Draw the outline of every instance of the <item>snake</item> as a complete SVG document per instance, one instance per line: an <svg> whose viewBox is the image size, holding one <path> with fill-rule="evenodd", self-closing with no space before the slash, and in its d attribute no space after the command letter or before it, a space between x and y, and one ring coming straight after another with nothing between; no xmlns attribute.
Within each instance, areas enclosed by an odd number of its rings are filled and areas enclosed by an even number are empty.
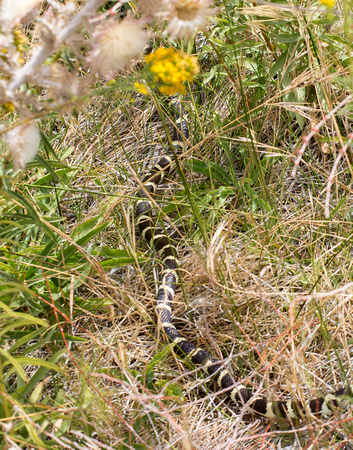
<svg viewBox="0 0 353 450"><path fill-rule="evenodd" d="M178 158L183 153L184 143L189 138L189 127L182 107L178 98L169 99L174 115L174 128L169 140L168 153L160 157L157 162L142 178L136 194L135 219L138 232L151 248L159 254L163 267L159 275L156 308L157 321L172 344L173 350L178 357L196 366L200 366L206 376L212 379L219 390L226 392L229 399L237 408L245 408L247 413L269 419L304 419L309 416L323 417L332 415L336 409L348 396L352 396L353 386L342 387L333 393L329 393L325 396L303 401L296 399L286 400L274 400L258 394L261 388L248 387L242 382L238 382L222 361L212 356L210 352L197 346L182 336L173 323L172 310L173 301L179 284L178 280L179 266L177 249L167 232L156 227L154 208L155 202L154 197L160 184L174 174Z"/></svg>

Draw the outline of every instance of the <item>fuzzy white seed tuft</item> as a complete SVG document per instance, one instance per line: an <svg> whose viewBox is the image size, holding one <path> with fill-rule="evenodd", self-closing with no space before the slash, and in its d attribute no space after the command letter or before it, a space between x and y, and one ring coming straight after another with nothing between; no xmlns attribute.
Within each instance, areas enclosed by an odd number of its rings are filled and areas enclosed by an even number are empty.
<svg viewBox="0 0 353 450"><path fill-rule="evenodd" d="M3 24L8 25L18 22L36 6L40 3L41 0L2 0L0 6L0 20Z"/></svg>
<svg viewBox="0 0 353 450"><path fill-rule="evenodd" d="M13 129L6 133L6 138L12 157L13 157L15 170L19 169L23 169L27 163L31 161L37 153L40 140L40 134L39 130L35 124L33 123L27 125L19 126Z"/></svg>
<svg viewBox="0 0 353 450"><path fill-rule="evenodd" d="M197 28L202 28L207 16L212 14L212 11L209 7L211 2L208 0L171 0L169 6L168 18L169 24L168 22L167 32L171 34L172 36L190 38Z"/></svg>
<svg viewBox="0 0 353 450"><path fill-rule="evenodd" d="M135 22L125 21L121 23L116 23L115 21L96 34L94 41L93 49L89 56L88 60L94 72L109 76L116 74L120 70L126 68L131 62L135 58L143 51L147 38L147 33Z"/></svg>

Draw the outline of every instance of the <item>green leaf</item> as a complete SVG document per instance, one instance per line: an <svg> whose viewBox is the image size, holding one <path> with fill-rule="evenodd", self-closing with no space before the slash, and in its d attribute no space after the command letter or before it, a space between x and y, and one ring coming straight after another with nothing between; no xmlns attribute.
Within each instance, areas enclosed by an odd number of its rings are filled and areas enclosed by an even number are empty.
<svg viewBox="0 0 353 450"><path fill-rule="evenodd" d="M87 230L82 229L81 227L80 232L81 238L77 239L76 243L78 246L82 246L89 242L92 238L98 234L103 230L111 225L111 222L107 222L99 226L92 226L92 223L87 224ZM78 251L75 245L71 244L62 252L63 256L63 259L66 260L73 254ZM86 234L83 233L87 231Z"/></svg>
<svg viewBox="0 0 353 450"><path fill-rule="evenodd" d="M278 57L276 61L273 65L269 72L268 77L269 79L272 78L279 73L280 70L282 69L288 58L288 51L285 51Z"/></svg>
<svg viewBox="0 0 353 450"><path fill-rule="evenodd" d="M32 332L24 331L11 331L6 333L5 339L14 340L18 340L10 350L12 351L29 341L34 339L38 334L42 333L43 342L63 342L65 337L65 341L70 342L76 342L85 343L90 342L86 339L82 338L78 336L74 336L64 333L64 339L61 333L55 332L57 333L51 332L49 336L44 329L40 329Z"/></svg>
<svg viewBox="0 0 353 450"><path fill-rule="evenodd" d="M29 398L29 403L32 404L37 403L40 399L41 398L44 386L42 383L38 383L38 384L34 389L30 397Z"/></svg>
<svg viewBox="0 0 353 450"><path fill-rule="evenodd" d="M27 377L25 374L23 369L22 369L20 361L16 358L12 356L9 352L5 350L0 347L0 355L1 355L6 359L2 363L3 366L9 365L9 364L13 366L14 369L23 381L27 382ZM7 379L10 374L11 370L6 375Z"/></svg>
<svg viewBox="0 0 353 450"><path fill-rule="evenodd" d="M25 401L28 394L32 392L37 385L39 383L45 378L50 369L41 365L30 379L26 385L17 390L13 395L16 398ZM49 360L49 362L55 364L63 355L67 354L67 350L63 349L52 356Z"/></svg>
<svg viewBox="0 0 353 450"><path fill-rule="evenodd" d="M85 386L84 389L83 398L82 398L81 399L81 405L84 409L91 405L92 403L93 396L92 391L89 387ZM81 393L81 398L82 396L82 394Z"/></svg>
<svg viewBox="0 0 353 450"><path fill-rule="evenodd" d="M343 205L347 203L347 198L345 197L343 197L340 201L334 208L330 213L330 218L332 218L337 214L335 213L339 212Z"/></svg>
<svg viewBox="0 0 353 450"><path fill-rule="evenodd" d="M48 327L48 324L43 320L28 314L15 311L12 309L7 305L1 301L0 302L0 308L4 309L7 313L2 313L0 314L0 318L5 318L9 317L22 318L22 320L26 320L30 324L35 324L42 327ZM26 289L28 288L23 287Z"/></svg>
<svg viewBox="0 0 353 450"><path fill-rule="evenodd" d="M78 172L78 169L74 168L66 167L64 168L58 169L56 172L51 169L49 174L47 174L33 182L30 186L40 186L45 185L44 187L49 188L47 189L52 188L49 184L52 179L54 179L60 182L63 182L62 177L62 175L66 174L70 172L71 172L71 176ZM68 183L64 183L65 185Z"/></svg>
<svg viewBox="0 0 353 450"><path fill-rule="evenodd" d="M44 261L47 261L47 256L51 255L52 251L57 244L58 239L51 239L47 245L45 247L40 254L40 255ZM29 267L25 274L25 280L29 281L37 270L41 271L39 267L39 269L33 265L34 266Z"/></svg>
<svg viewBox="0 0 353 450"><path fill-rule="evenodd" d="M46 233L50 238L55 239L55 236L51 229L44 224L42 222L36 211L29 201L23 196L16 192L9 190L6 191L0 188L0 196L2 195L7 198L14 201L14 203L18 203L27 211L28 215L27 217L35 224L37 225L40 230L45 230Z"/></svg>
<svg viewBox="0 0 353 450"><path fill-rule="evenodd" d="M147 260L148 259L140 255L136 255L136 257L132 257L126 250L118 250L116 254L117 256L113 258L108 259L101 262L102 267L106 269L115 268L113 267L129 264L136 264L136 260L140 263L146 262ZM119 254L120 252L120 256L118 256Z"/></svg>
<svg viewBox="0 0 353 450"><path fill-rule="evenodd" d="M40 132L41 141L45 150L46 150L48 157L49 157L50 153L54 158L56 160L57 160L57 156L51 144L46 135L42 132Z"/></svg>
<svg viewBox="0 0 353 450"><path fill-rule="evenodd" d="M55 364L49 361L42 359L29 357L25 357L19 356L21 357L16 357L16 361L20 364L24 366L29 365L44 367L50 370L55 370L53 371L59 372L63 374L65 373L65 371Z"/></svg>
<svg viewBox="0 0 353 450"><path fill-rule="evenodd" d="M276 35L275 38L275 40L279 43L297 43L301 38L302 40L301 34L298 32L296 32L296 33L280 35Z"/></svg>
<svg viewBox="0 0 353 450"><path fill-rule="evenodd" d="M149 363L146 368L146 384L148 389L152 389L153 385L152 384L154 376L154 369L156 365L158 365L161 361L166 359L167 355L171 354L170 353L170 349L166 348L154 356Z"/></svg>
<svg viewBox="0 0 353 450"><path fill-rule="evenodd" d="M218 165L210 161L206 163L206 162L194 159L190 159L192 160L187 161L185 165L188 171L199 173L207 176L212 177L222 183L228 185L232 185L232 181L231 178L225 170Z"/></svg>
<svg viewBox="0 0 353 450"><path fill-rule="evenodd" d="M13 321L7 321L8 325L4 326L5 325L2 326L0 332L0 336L2 336L8 332L10 330L17 328L25 327L31 324L31 322L28 318L24 318L26 319L21 319ZM35 322L33 321L32 321L33 324Z"/></svg>

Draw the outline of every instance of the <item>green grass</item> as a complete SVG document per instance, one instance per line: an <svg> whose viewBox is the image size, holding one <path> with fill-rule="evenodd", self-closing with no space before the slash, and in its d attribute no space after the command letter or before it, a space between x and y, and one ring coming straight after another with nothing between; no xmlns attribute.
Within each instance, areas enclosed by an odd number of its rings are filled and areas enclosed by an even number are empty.
<svg viewBox="0 0 353 450"><path fill-rule="evenodd" d="M345 3L346 15L337 15L330 24L320 3L291 5L285 4L256 5L233 1L221 6L206 34L198 34L193 47L199 56L200 73L182 101L189 120L190 135L180 162L184 176L158 195L162 210L173 219L164 221L175 233L182 260L182 283L174 307L175 322L189 340L210 350L216 357L227 358L237 376L273 398L314 398L351 379L350 350L352 343L352 206L350 152L339 167L330 202L330 219L324 218L325 186L338 150L346 140L352 125L350 105L341 110L320 131L322 138L312 140L295 179L290 177L295 153L314 122L318 122L350 92L350 35L345 27L350 20L349 3ZM39 156L23 173L13 176L11 164L2 164L0 235L0 442L5 446L46 448L98 448L287 448L348 448L352 439L351 408L343 409L333 417L294 424L251 420L213 391L212 384L203 382L198 371L176 359L162 335L156 330L154 304L158 258L135 233L133 212L138 180L168 145L163 120L171 132L173 118L163 97L143 97L121 87L129 86L134 74L118 80L115 85L97 87L97 97L79 110L67 115L54 114L42 120L43 137ZM154 43L157 48L164 40L161 35Z"/></svg>

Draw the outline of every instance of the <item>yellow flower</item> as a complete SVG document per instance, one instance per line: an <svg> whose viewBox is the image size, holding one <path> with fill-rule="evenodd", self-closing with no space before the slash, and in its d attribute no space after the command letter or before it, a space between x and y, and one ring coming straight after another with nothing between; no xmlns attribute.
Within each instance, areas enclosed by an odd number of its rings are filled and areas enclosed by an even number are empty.
<svg viewBox="0 0 353 450"><path fill-rule="evenodd" d="M13 103L9 102L5 102L2 106L7 112L11 112L15 111L15 107Z"/></svg>
<svg viewBox="0 0 353 450"><path fill-rule="evenodd" d="M186 81L192 81L198 72L199 69L196 57L187 54L181 51L177 51L171 48L167 49L162 47L146 56L145 59L148 69L152 76L152 87L156 86L160 92L167 95L182 94L185 92L185 86L182 84Z"/></svg>
<svg viewBox="0 0 353 450"><path fill-rule="evenodd" d="M335 0L320 0L321 4L328 7L330 9L334 8Z"/></svg>
<svg viewBox="0 0 353 450"><path fill-rule="evenodd" d="M134 85L138 92L142 94L147 95L148 93L147 87L143 83L135 82Z"/></svg>
<svg viewBox="0 0 353 450"><path fill-rule="evenodd" d="M159 91L164 94L168 96L174 95L177 94L184 94L185 92L185 87L184 85L174 86L168 86L164 85L159 87Z"/></svg>

